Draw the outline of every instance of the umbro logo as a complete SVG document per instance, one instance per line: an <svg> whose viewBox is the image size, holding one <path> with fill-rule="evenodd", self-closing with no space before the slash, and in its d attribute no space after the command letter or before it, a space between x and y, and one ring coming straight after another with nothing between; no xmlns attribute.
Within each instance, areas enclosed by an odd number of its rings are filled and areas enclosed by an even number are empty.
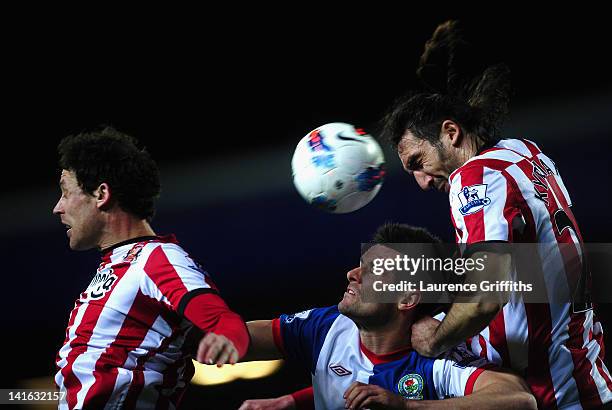
<svg viewBox="0 0 612 410"><path fill-rule="evenodd" d="M336 375L341 377L346 376L352 374L352 372L344 368L343 366L339 365L330 365L329 367Z"/></svg>

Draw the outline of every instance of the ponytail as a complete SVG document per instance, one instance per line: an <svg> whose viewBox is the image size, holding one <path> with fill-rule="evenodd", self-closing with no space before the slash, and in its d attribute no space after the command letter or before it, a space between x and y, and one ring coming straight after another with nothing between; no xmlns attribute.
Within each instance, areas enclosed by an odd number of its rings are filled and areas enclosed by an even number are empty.
<svg viewBox="0 0 612 410"><path fill-rule="evenodd" d="M511 90L509 67L502 63L487 65L484 53L468 42L458 21L450 20L439 25L425 45L416 73L426 92L414 93L403 97L396 101L383 120L383 133L397 145L406 130L410 130L417 137L429 140L435 143L438 139L439 128L443 119L451 119L457 122L466 130L479 138L478 145L486 145L497 139L500 125L508 114Z"/></svg>

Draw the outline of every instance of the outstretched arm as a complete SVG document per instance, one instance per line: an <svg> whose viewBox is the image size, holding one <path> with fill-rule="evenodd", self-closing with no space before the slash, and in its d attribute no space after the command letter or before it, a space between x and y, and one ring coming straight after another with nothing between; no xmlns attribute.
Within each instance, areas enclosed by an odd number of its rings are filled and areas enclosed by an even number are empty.
<svg viewBox="0 0 612 410"><path fill-rule="evenodd" d="M313 346L318 336L330 326L339 314L336 305L325 308L317 308L304 311L291 315L281 315L279 319L247 322L247 326L251 337L250 349L244 359L249 361L275 359L283 357L296 363L302 363L309 372L314 373L314 369L311 369L313 358ZM292 407L278 407L277 405L287 406L294 405L297 410L314 408L314 397L312 388L307 388L290 395L263 401L249 401L244 404L251 406L244 409L267 409L288 408Z"/></svg>
<svg viewBox="0 0 612 410"><path fill-rule="evenodd" d="M314 396L312 387L308 387L290 394L271 399L246 400L239 409L240 410L314 410Z"/></svg>
<svg viewBox="0 0 612 410"><path fill-rule="evenodd" d="M222 365L226 363L235 363L246 354L249 343L249 338L245 324L241 317L230 309L219 295L215 293L204 293L190 298L183 310L183 315L206 335L200 340L197 350L196 359L201 363Z"/></svg>
<svg viewBox="0 0 612 410"><path fill-rule="evenodd" d="M279 335L275 336L274 329L273 320L259 320L247 322L247 327L250 337L251 342L247 353L241 361L247 361L268 360L279 359L283 358L283 353L280 347L278 346L283 344L279 339Z"/></svg>
<svg viewBox="0 0 612 410"><path fill-rule="evenodd" d="M353 383L345 393L346 407L352 409L422 409L484 409L498 410L513 409L537 409L537 403L523 379L510 372L498 370L484 370L477 378L471 393L465 396L443 400L408 400L377 385L368 385L357 382Z"/></svg>

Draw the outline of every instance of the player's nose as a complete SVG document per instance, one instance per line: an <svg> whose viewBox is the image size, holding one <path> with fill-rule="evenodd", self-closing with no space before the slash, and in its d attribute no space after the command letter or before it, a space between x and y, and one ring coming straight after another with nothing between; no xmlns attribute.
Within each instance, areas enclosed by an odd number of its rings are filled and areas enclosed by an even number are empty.
<svg viewBox="0 0 612 410"><path fill-rule="evenodd" d="M434 178L431 176L421 171L415 171L414 170L413 175L416 181L422 190L428 190L432 188Z"/></svg>
<svg viewBox="0 0 612 410"><path fill-rule="evenodd" d="M349 282L354 282L361 283L361 267L357 267L347 272L347 278Z"/></svg>
<svg viewBox="0 0 612 410"><path fill-rule="evenodd" d="M53 214L58 215L62 213L63 213L63 207L61 199L60 198L56 204L53 209Z"/></svg>

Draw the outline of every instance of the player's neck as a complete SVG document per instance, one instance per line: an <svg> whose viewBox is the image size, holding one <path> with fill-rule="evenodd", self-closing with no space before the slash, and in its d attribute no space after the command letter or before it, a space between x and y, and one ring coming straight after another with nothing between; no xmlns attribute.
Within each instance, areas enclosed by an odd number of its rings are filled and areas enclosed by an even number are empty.
<svg viewBox="0 0 612 410"><path fill-rule="evenodd" d="M405 327L396 323L389 323L388 325L383 327L374 329L360 328L359 332L362 345L370 351L378 355L386 354L411 347L411 334L410 327Z"/></svg>
<svg viewBox="0 0 612 410"><path fill-rule="evenodd" d="M99 249L105 249L121 242L127 241L134 238L145 236L154 236L155 232L147 221L133 216L133 215L123 212L116 212L108 215L98 246Z"/></svg>
<svg viewBox="0 0 612 410"><path fill-rule="evenodd" d="M478 146L477 137L472 136L463 139L461 145L456 149L452 158L451 163L452 164L449 168L449 173L451 173L466 163L470 159L476 155L478 151Z"/></svg>

